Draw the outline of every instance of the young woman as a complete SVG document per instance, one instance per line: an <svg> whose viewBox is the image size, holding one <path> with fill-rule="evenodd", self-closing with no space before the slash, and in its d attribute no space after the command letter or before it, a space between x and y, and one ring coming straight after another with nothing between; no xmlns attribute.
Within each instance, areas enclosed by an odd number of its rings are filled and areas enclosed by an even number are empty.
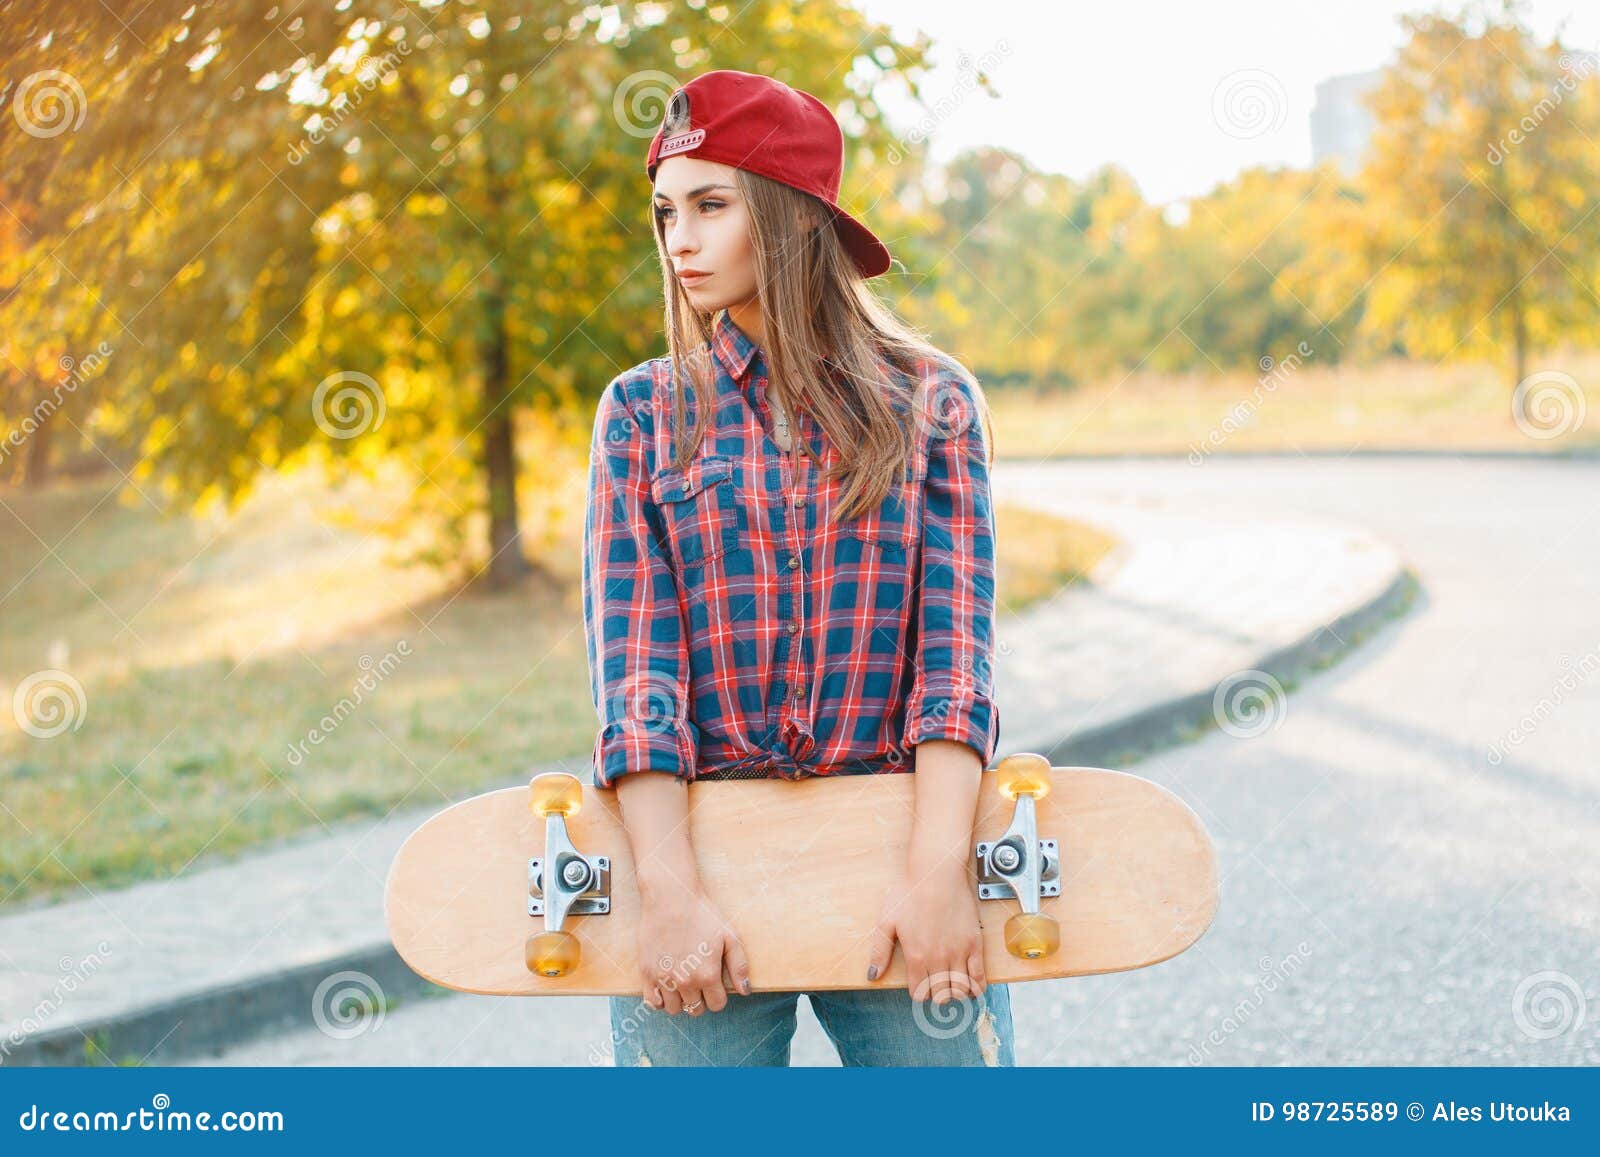
<svg viewBox="0 0 1600 1157"><path fill-rule="evenodd" d="M696 779L916 773L914 836L899 878L888 882L860 990L808 992L812 1007L846 1065L1013 1065L1009 991L986 981L969 852L981 772L993 760L1000 728L992 689L994 557L984 397L973 376L886 311L865 283L891 264L883 243L837 205L844 141L834 116L818 99L762 75L716 70L676 91L647 155L671 353L621 373L603 392L594 427L585 534L584 599L592 688L601 724L594 751L595 784L617 790L644 905L637 947L643 1000L612 998L611 1018L618 1065L787 1065L798 994L756 991L740 938L701 887L686 825L686 785ZM876 985L898 942L908 969L905 986Z"/></svg>

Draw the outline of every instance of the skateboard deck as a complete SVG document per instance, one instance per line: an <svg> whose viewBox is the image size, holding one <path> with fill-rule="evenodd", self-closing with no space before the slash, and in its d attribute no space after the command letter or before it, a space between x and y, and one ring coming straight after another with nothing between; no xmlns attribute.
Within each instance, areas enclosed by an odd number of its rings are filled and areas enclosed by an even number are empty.
<svg viewBox="0 0 1600 1157"><path fill-rule="evenodd" d="M638 995L643 987L634 943L639 904L630 847L615 794L561 774L535 777L530 787L494 790L448 807L413 831L391 864L384 897L388 930L399 955L418 975L453 990L492 995ZM983 774L969 862L982 927L987 981L1010 982L1120 971L1161 963L1196 942L1213 918L1219 898L1215 852L1199 817L1170 790L1131 774L1090 767L1052 767L1040 756L1018 755ZM895 773L786 780L696 781L688 786L688 828L703 886L738 933L748 956L752 991L852 989L906 985L903 955L897 942L888 973L866 982L870 941L892 874L903 863L911 834L915 774ZM1027 894L1037 894L1036 916L1019 916ZM550 968L552 942L562 963Z"/></svg>

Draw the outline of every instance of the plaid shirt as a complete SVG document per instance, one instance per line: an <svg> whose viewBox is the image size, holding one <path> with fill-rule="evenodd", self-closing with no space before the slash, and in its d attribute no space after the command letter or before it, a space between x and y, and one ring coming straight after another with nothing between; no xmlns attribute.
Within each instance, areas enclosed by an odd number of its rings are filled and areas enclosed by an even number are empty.
<svg viewBox="0 0 1600 1157"><path fill-rule="evenodd" d="M598 405L591 448L583 568L584 610L592 694L601 726L592 752L596 786L611 787L627 771L658 770L682 777L775 778L910 771L907 756L920 741L943 738L968 744L989 766L1000 734L993 692L994 542L986 447L973 391L947 363L921 363L914 451L902 484L878 509L834 526L841 487L805 458L781 453L773 439L764 354L723 312L715 325L716 408L699 455L682 469L670 465L671 360L657 357L623 373L608 385ZM794 439L806 438L829 466L838 459L820 426L802 411L791 416ZM686 393L687 420L693 421L695 398Z"/></svg>

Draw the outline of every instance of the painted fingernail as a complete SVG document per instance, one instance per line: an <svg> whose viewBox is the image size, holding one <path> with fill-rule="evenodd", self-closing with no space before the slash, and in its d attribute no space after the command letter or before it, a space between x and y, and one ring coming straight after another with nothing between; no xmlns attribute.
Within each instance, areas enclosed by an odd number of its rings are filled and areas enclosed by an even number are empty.
<svg viewBox="0 0 1600 1157"><path fill-rule="evenodd" d="M751 990L749 981L746 978L741 984L741 990L745 995L749 995Z"/></svg>
<svg viewBox="0 0 1600 1157"><path fill-rule="evenodd" d="M875 963L868 968L868 978L870 982L877 978L878 968Z"/></svg>

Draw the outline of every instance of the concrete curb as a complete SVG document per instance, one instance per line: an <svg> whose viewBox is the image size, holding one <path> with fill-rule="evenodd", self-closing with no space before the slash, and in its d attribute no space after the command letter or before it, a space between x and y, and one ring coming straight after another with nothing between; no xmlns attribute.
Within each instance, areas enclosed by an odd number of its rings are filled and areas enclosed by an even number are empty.
<svg viewBox="0 0 1600 1157"><path fill-rule="evenodd" d="M387 941L323 960L239 982L202 989L107 1018L86 1027L83 1023L35 1033L8 1054L6 1063L17 1066L110 1066L156 1054L157 1063L215 1055L235 1044L280 1030L304 1027L307 1008L328 1007L328 1000L318 1000L318 988L333 974L349 970L373 981L388 1006L397 1003L396 997L446 991L414 974ZM338 1024L337 1016L329 1012L330 1023Z"/></svg>

